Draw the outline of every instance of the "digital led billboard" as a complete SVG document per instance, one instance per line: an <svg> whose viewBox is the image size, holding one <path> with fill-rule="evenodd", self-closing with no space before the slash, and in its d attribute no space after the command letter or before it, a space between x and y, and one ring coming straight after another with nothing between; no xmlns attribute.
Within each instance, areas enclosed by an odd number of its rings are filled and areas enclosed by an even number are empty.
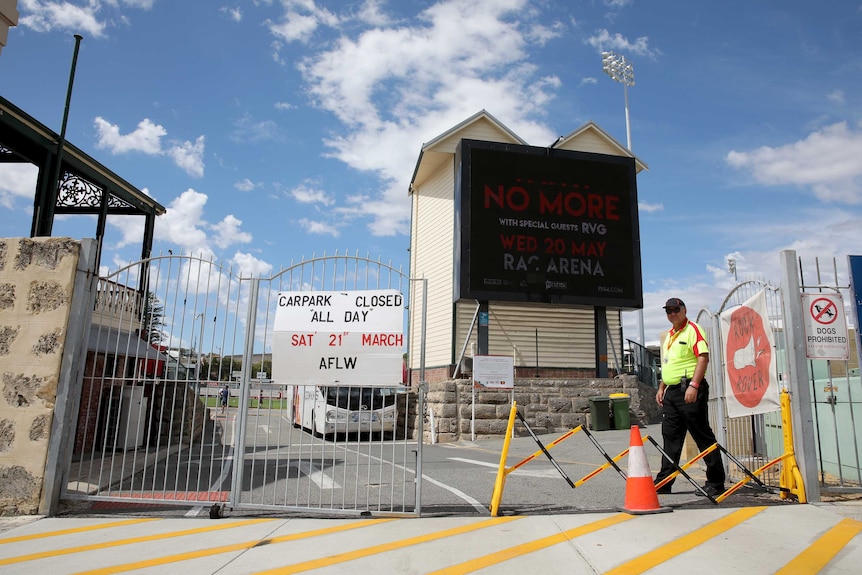
<svg viewBox="0 0 862 575"><path fill-rule="evenodd" d="M557 303L629 309L641 308L643 304L635 164L634 158L464 139L457 148L455 171L455 301L463 299Z"/></svg>

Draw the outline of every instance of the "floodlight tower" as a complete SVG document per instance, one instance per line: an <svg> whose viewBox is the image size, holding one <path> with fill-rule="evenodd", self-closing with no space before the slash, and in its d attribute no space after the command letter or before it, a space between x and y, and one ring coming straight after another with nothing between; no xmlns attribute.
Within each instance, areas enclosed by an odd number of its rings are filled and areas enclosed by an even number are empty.
<svg viewBox="0 0 862 575"><path fill-rule="evenodd" d="M627 61L624 56L618 55L611 51L602 52L603 71L607 74L614 80L623 84L624 88L625 110L627 141L627 147L631 152L631 136L629 110L627 87L635 85L633 67L630 61Z"/></svg>
<svg viewBox="0 0 862 575"><path fill-rule="evenodd" d="M630 153L632 149L628 95L627 88L635 85L633 67L630 61L626 60L624 56L618 55L611 51L603 51L602 55L603 71L615 81L623 84L624 88L625 116L626 126L627 146ZM643 309L640 308L637 315L639 343L644 346L646 345L645 338Z"/></svg>

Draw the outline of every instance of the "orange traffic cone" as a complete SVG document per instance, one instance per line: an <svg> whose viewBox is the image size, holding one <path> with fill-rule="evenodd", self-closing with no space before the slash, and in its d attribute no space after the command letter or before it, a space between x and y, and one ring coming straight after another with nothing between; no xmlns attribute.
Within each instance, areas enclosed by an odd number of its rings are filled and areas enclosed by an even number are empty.
<svg viewBox="0 0 862 575"><path fill-rule="evenodd" d="M626 481L625 505L621 510L631 514L641 514L660 513L672 511L672 508L660 506L638 426L631 426L630 437L630 447L628 457L628 475Z"/></svg>

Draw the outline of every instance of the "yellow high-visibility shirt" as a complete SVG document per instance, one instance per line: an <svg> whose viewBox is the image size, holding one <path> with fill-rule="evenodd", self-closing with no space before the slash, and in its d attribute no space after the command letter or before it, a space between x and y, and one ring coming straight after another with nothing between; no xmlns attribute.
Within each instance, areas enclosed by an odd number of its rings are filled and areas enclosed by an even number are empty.
<svg viewBox="0 0 862 575"><path fill-rule="evenodd" d="M709 353L708 345L703 328L688 319L686 324L678 332L671 328L664 339L661 346L661 377L666 386L679 384L682 377L689 378L693 376L698 356Z"/></svg>

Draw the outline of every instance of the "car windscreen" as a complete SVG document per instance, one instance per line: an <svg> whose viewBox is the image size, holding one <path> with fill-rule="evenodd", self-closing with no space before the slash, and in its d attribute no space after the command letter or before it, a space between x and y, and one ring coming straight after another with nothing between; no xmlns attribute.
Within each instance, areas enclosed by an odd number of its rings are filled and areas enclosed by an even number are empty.
<svg viewBox="0 0 862 575"><path fill-rule="evenodd" d="M327 403L344 409L355 410L374 410L395 404L395 393L391 388L369 387L351 387L339 386L337 387L321 387Z"/></svg>

